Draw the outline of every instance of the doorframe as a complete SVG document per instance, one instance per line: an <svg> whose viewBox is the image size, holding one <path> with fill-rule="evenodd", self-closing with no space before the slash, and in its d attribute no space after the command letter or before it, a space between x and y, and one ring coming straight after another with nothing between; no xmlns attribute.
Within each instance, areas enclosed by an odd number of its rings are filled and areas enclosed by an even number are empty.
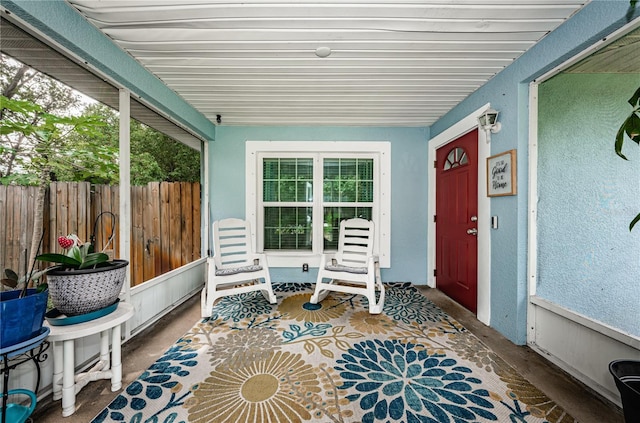
<svg viewBox="0 0 640 423"><path fill-rule="evenodd" d="M448 144L474 129L478 129L478 217L477 288L477 319L485 324L490 326L491 304L491 265L490 200L486 193L486 160L490 155L490 146L487 142L486 133L478 127L478 116L490 108L489 102L428 141L428 164L433 163L436 159L436 150ZM436 279L433 275L436 261L436 244L435 223L433 219L436 209L436 169L430 164L428 176L428 244L427 271L428 278L427 285L436 288Z"/></svg>

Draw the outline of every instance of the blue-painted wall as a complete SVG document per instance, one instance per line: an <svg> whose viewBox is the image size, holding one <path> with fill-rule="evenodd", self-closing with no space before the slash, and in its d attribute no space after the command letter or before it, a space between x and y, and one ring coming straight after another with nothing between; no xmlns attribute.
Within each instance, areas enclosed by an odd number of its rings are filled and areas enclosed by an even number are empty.
<svg viewBox="0 0 640 423"><path fill-rule="evenodd" d="M491 325L516 344L526 343L526 320L528 291L527 278L527 255L528 179L529 83L532 81L626 24L629 2L625 0L594 0L579 12L523 55L511 65L462 102L431 127L431 136L435 136L487 103L491 103L492 107L500 111L501 132L492 135L491 155L512 149L518 149L517 172L518 196L491 198L491 215L499 215L500 229L491 231L492 254L491 273ZM545 188L540 187L542 196ZM618 295L628 295L624 291ZM634 251L627 251L632 256Z"/></svg>
<svg viewBox="0 0 640 423"><path fill-rule="evenodd" d="M302 142L323 141L391 141L391 268L381 270L384 281L408 281L418 284L426 284L427 230L427 141L429 133L427 128L352 127L243 127L219 126L216 133L216 141L210 143L211 185L210 199L213 219L235 216L245 216L245 141L298 141ZM315 281L316 269L311 269L310 273L302 273L298 268L292 269L271 269L273 281L297 281L308 282Z"/></svg>
<svg viewBox="0 0 640 423"><path fill-rule="evenodd" d="M640 210L640 147L629 141L623 150L630 161L621 160L614 152L613 141L616 130L632 109L626 101L640 85L640 72L634 75L585 75L579 74L559 75L541 85L539 91L539 135L538 188L540 192L538 206L538 282L537 295L609 325L640 337L640 230L628 231L629 222Z"/></svg>

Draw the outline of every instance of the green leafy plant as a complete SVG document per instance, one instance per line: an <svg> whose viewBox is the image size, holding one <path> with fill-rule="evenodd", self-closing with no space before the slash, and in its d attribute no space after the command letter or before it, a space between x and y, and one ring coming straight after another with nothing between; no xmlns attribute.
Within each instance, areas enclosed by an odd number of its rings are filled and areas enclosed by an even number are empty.
<svg viewBox="0 0 640 423"><path fill-rule="evenodd" d="M44 275L45 271L36 271L28 273L21 277L15 271L11 269L5 269L4 272L5 276L0 282L3 285L11 289L22 289L28 287L32 281L38 289L38 293L46 289L46 283L39 283L40 278Z"/></svg>
<svg viewBox="0 0 640 423"><path fill-rule="evenodd" d="M31 286L35 286L37 289L37 293L45 291L48 287L47 283L42 283L41 278L46 272L46 270L35 270L35 260L32 261L30 270L27 268L28 258L29 257L27 249L24 249L24 261L25 265L24 272L24 276L20 277L17 272L11 269L4 269L4 278L0 279L0 286L9 288L10 290L17 289L21 290L19 297L21 298L27 295L27 289ZM38 249L42 242L42 234L38 245Z"/></svg>
<svg viewBox="0 0 640 423"><path fill-rule="evenodd" d="M79 269L85 269L95 267L109 261L109 256L102 252L93 252L93 245L89 243L83 243L74 233L66 236L62 236L58 238L58 244L66 251L64 254L52 253L41 254L36 257L37 260L56 263L64 266L68 268Z"/></svg>
<svg viewBox="0 0 640 423"><path fill-rule="evenodd" d="M0 137L28 137L32 143L31 153L20 165L28 169L30 173L36 176L35 184L38 188L35 199L34 224L33 233L31 241L31 262L37 253L37 234L42 233L43 212L46 191L50 184L52 172L56 169L56 164L65 158L63 152L69 150L69 135L75 133L90 136L96 132L97 128L106 125L97 116L59 116L46 112L43 107L30 101L13 99L0 95ZM11 151L10 155L17 154L17 151Z"/></svg>
<svg viewBox="0 0 640 423"><path fill-rule="evenodd" d="M620 127L616 135L615 144L615 151L618 156L625 160L628 160L626 156L622 153L623 144L627 137L640 146L640 86L628 101L632 108L633 109L631 113L625 120ZM636 224L640 221L640 213L637 214L629 224L629 230L631 231Z"/></svg>

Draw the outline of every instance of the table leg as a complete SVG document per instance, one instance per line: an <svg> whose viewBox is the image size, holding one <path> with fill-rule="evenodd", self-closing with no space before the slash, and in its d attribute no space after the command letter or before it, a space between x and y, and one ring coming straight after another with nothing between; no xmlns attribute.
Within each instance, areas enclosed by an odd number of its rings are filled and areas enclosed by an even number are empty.
<svg viewBox="0 0 640 423"><path fill-rule="evenodd" d="M63 363L63 351L62 342L53 342L53 400L60 400L62 397L62 385Z"/></svg>
<svg viewBox="0 0 640 423"><path fill-rule="evenodd" d="M110 330L106 329L100 333L100 340L101 344L100 351L100 361L104 363L104 364L101 370L105 371L110 369L110 365L109 342L109 336Z"/></svg>
<svg viewBox="0 0 640 423"><path fill-rule="evenodd" d="M74 346L74 340L65 340L63 343L63 363L62 386L62 416L67 417L71 415L75 412L75 369Z"/></svg>
<svg viewBox="0 0 640 423"><path fill-rule="evenodd" d="M122 374L121 351L121 325L116 325L112 330L112 338L111 369L112 373L111 382L112 382L111 391L114 392L120 389L122 385Z"/></svg>

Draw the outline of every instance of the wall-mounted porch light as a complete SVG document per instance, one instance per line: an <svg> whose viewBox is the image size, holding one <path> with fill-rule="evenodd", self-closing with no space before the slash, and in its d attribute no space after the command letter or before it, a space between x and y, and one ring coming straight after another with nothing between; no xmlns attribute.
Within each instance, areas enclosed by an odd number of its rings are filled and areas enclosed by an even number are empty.
<svg viewBox="0 0 640 423"><path fill-rule="evenodd" d="M499 112L491 108L489 108L482 114L478 118L479 126L485 131L487 143L491 141L491 133L498 133L501 129L501 123L497 121L498 116Z"/></svg>

